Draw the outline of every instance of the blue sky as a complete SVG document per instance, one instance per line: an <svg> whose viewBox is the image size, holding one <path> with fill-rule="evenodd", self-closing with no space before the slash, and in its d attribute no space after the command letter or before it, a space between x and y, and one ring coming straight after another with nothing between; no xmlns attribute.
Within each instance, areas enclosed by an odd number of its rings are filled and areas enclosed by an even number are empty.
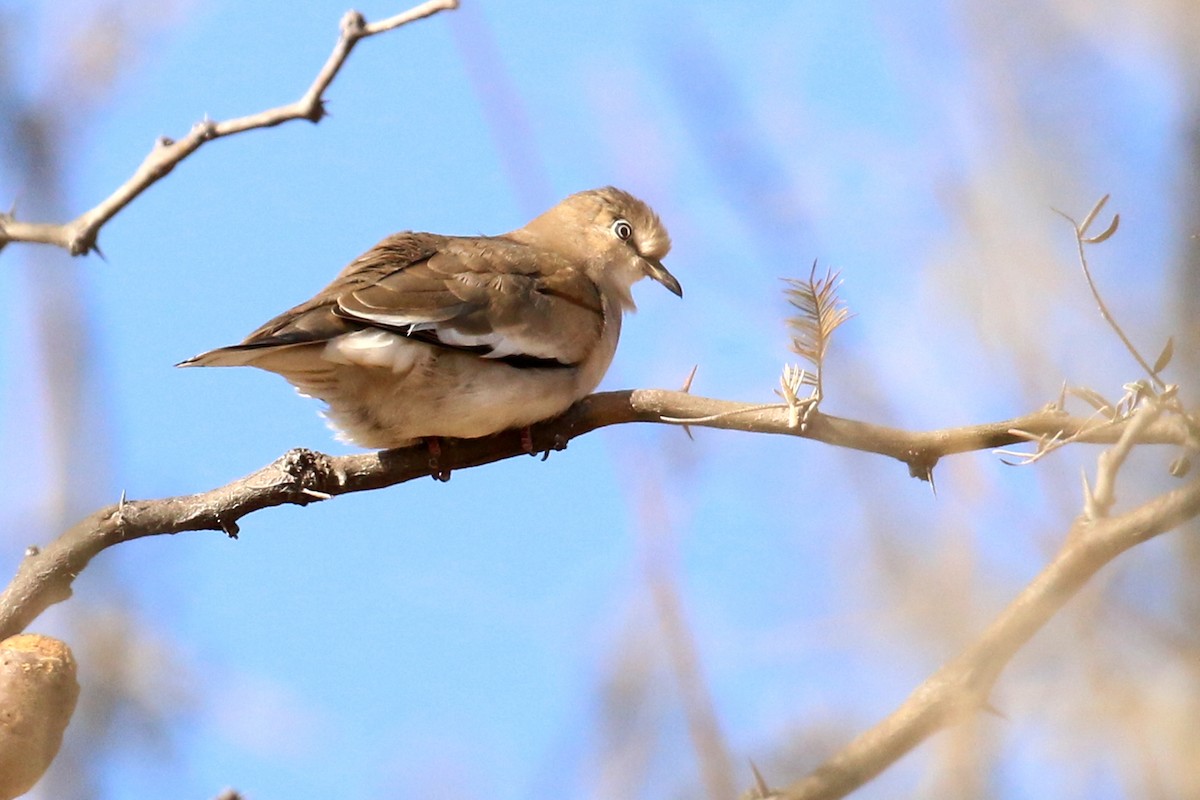
<svg viewBox="0 0 1200 800"><path fill-rule="evenodd" d="M840 332L828 367L826 411L889 424L929 428L1016 416L1053 399L1063 378L1111 392L1134 373L1099 323L1071 258L1071 231L1050 207L1082 214L1107 191L1126 223L1103 257L1113 303L1152 352L1170 331L1159 315L1174 236L1170 215L1177 102L1167 56L1151 56L1152 36L1118 47L1081 21L1056 56L1036 46L1037 14L988 30L986 16L937 3L549 3L480 3L361 43L328 94L330 117L317 126L299 122L208 144L111 222L100 235L105 257L76 262L79 293L89 311L95 378L88 394L112 448L98 501L193 493L238 478L296 445L341 453L311 402L274 376L250 370L175 370L171 364L242 335L322 287L345 263L388 233L403 228L465 234L506 232L573 191L615 183L658 209L676 242L667 263L685 287L685 300L645 284L603 388L678 387L696 363L698 394L766 402L788 355L780 277L806 275L813 258L840 269L854 319ZM944 464L936 499L900 465L811 443L719 432L623 425L583 437L545 463L525 458L308 507L274 509L245 518L238 542L211 532L140 541L104 554L71 603L101 603L117 583L167 660L165 684L188 699L169 725L169 754L150 763L134 748L105 769L105 797L210 796L228 784L254 797L472 797L595 796L603 684L629 653L647 653L662 723L646 797L689 790L696 776L646 587L646 552L666 553L733 753L763 759L788 732L825 721L849 736L892 707L1027 580L1070 519L1082 453L1034 470L1009 470L985 453ZM149 22L132 2L111 12L130 23L138 56L71 135L69 206L77 214L125 180L158 135L179 136L205 114L220 120L290 101L302 93L333 45L341 3L182 3ZM0 488L9 521L38 518L48 503L45 421L26 314L4 318L2 453L29 459L28 477ZM897 563L958 564L965 571L960 634L920 638L920 588L895 596L879 576ZM1016 743L1062 723L1013 689L1011 724L988 723L1009 757L994 784L999 796L1050 796L1060 784ZM15 5L27 93L44 92L61 40L91 3ZM16 307L37 270L27 247L3 252L0 291ZM923 785L921 755L885 778L874 797ZM16 532L0 567L12 569L28 536ZM403 8L375 1L359 9L374 20ZM0 202L23 192L6 175Z"/></svg>

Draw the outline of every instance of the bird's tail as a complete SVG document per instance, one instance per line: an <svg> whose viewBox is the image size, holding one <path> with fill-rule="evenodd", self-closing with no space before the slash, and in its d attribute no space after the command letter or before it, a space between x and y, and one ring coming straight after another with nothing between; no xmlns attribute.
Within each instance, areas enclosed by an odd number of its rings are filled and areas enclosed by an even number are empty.
<svg viewBox="0 0 1200 800"><path fill-rule="evenodd" d="M176 364L177 367L243 366L251 366L268 353L268 348L261 345L236 345L219 348L202 353Z"/></svg>
<svg viewBox="0 0 1200 800"><path fill-rule="evenodd" d="M210 350L178 363L176 367L251 366L282 373L295 368L305 369L310 365L307 356L313 347L323 348L327 342L320 340L290 340L279 336Z"/></svg>

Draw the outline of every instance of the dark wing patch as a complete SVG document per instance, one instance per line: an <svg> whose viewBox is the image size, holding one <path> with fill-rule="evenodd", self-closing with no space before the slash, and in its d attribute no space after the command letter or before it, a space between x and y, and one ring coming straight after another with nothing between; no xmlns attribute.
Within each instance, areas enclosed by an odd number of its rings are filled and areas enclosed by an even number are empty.
<svg viewBox="0 0 1200 800"><path fill-rule="evenodd" d="M186 363L233 363L221 356L326 341L357 330L378 328L429 344L461 351L521 368L571 367L585 360L600 339L605 315L598 287L573 264L550 252L533 250L525 244L502 237L455 238L421 233L403 233L390 236L349 264L329 285L309 300L265 323L238 345L209 352Z"/></svg>

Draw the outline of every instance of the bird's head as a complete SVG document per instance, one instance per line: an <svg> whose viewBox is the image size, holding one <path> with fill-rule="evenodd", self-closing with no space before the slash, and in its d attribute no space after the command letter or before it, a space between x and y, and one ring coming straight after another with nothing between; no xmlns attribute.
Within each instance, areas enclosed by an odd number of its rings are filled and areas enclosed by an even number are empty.
<svg viewBox="0 0 1200 800"><path fill-rule="evenodd" d="M589 275L597 284L613 287L626 309L635 309L630 290L632 284L644 277L650 277L678 296L683 296L679 281L660 263L670 249L670 238L656 213L645 203L624 191L612 186L575 193L526 225L523 231L542 246L584 263Z"/></svg>

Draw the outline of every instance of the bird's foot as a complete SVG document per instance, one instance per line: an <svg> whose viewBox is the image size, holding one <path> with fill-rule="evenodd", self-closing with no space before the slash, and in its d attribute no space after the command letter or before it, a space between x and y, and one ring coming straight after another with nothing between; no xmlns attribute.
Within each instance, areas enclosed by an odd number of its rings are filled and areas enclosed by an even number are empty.
<svg viewBox="0 0 1200 800"><path fill-rule="evenodd" d="M551 451L561 451L566 449L567 445L567 440L560 434L555 433L552 445L546 448L542 453L541 461L546 461L549 457ZM531 455L536 455L536 453L531 453Z"/></svg>
<svg viewBox="0 0 1200 800"><path fill-rule="evenodd" d="M451 475L451 470L447 469L442 469L440 465L441 447L439 437L427 437L425 441L429 456L428 462L431 476L434 480L442 482L449 482Z"/></svg>
<svg viewBox="0 0 1200 800"><path fill-rule="evenodd" d="M533 442L531 427L527 426L520 429L520 439L522 450L527 454L535 457L540 455L542 461L547 460L551 451L561 451L566 449L567 442L561 434L556 433L553 438L553 442L543 450L535 449Z"/></svg>

